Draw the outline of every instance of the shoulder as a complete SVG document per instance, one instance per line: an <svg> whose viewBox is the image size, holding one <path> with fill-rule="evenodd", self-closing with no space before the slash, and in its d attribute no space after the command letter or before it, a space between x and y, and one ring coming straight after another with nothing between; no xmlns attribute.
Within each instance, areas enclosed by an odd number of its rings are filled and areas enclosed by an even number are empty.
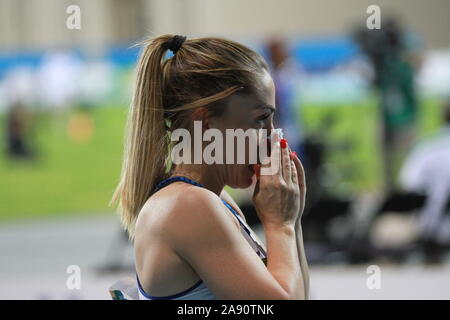
<svg viewBox="0 0 450 320"><path fill-rule="evenodd" d="M176 215L186 210L192 210L197 211L206 209L210 209L212 206L216 206L222 203L219 196L207 189L195 186L189 185L179 185L173 187L178 187L178 189L169 190L169 188L166 189L171 193L169 202L170 200L172 202L171 209L171 214Z"/></svg>
<svg viewBox="0 0 450 320"><path fill-rule="evenodd" d="M211 191L206 189L195 186L183 184L173 184L161 190L148 199L141 211L138 218L141 222L150 220L155 223L160 227L168 228L172 225L178 225L183 222L190 225L200 219L205 219L207 214L214 215L225 216L223 212L226 208L221 200L221 198Z"/></svg>
<svg viewBox="0 0 450 320"><path fill-rule="evenodd" d="M209 190L189 185L175 184L165 188L150 198L143 207L139 215L136 227L136 233L145 234L150 234L150 233L166 243L171 244L173 248L187 243L186 241L201 241L207 238L209 239L220 233L229 232L236 233L236 229L239 228L239 222L229 210L222 201L222 193L220 197L216 194ZM226 201L236 209L236 204L230 202L227 197Z"/></svg>
<svg viewBox="0 0 450 320"><path fill-rule="evenodd" d="M209 190L192 186L187 186L183 191L172 198L172 202L169 209L164 214L166 218L163 225L165 241L171 244L172 248L179 253L184 253L191 248L199 248L209 242L204 240L216 241L219 239L222 241L227 242L236 236L236 232L238 225L237 221L228 210L219 196Z"/></svg>
<svg viewBox="0 0 450 320"><path fill-rule="evenodd" d="M224 211L227 210L222 201L221 198L214 193L206 189L193 186L186 187L186 192L179 193L176 197L170 211L170 215L175 223L185 223L192 227L194 223L201 226L203 222L208 223L228 218Z"/></svg>
<svg viewBox="0 0 450 320"><path fill-rule="evenodd" d="M146 201L139 214L139 219L144 220L150 219L157 216L159 220L167 220L164 218L178 218L192 216L192 214L187 216L184 212L209 206L215 203L216 205L219 197L209 190L195 186L184 184L173 184L166 187L154 194Z"/></svg>

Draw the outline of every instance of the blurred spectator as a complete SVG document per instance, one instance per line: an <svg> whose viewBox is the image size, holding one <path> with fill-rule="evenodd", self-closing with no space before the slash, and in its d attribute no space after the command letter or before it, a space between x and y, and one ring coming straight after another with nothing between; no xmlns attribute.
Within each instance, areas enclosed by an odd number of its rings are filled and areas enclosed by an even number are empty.
<svg viewBox="0 0 450 320"><path fill-rule="evenodd" d="M271 74L275 84L276 90L276 106L277 110L274 116L274 126L283 128L285 136L289 143L289 146L301 156L301 147L303 135L299 122L299 117L296 108L298 108L296 95L299 90L299 83L301 72L300 66L290 57L285 44L280 38L273 38L267 43L267 48L269 59L269 63L271 67Z"/></svg>
<svg viewBox="0 0 450 320"><path fill-rule="evenodd" d="M384 172L384 191L389 195L396 187L397 169L403 158L415 139L415 127L417 115L417 104L414 83L414 70L413 65L410 61L411 55L407 53L411 48L410 39L396 19L388 18L382 25L381 29L369 29L364 27L357 31L355 37L362 50L368 57L374 69L374 86L378 92L380 99Z"/></svg>
<svg viewBox="0 0 450 320"><path fill-rule="evenodd" d="M421 192L425 193L427 198L424 206L420 213L419 221L419 230L421 239L424 245L425 255L428 262L439 262L446 248L450 243L450 218L448 205L450 197L450 102L448 102L444 109L444 116L445 126L434 136L424 141L414 148L408 157L401 171L400 180L403 186L410 191Z"/></svg>
<svg viewBox="0 0 450 320"><path fill-rule="evenodd" d="M20 158L27 159L32 158L33 154L27 141L28 132L29 126L29 119L26 113L22 104L18 102L11 105L6 116L6 139L7 153L9 157L14 158Z"/></svg>

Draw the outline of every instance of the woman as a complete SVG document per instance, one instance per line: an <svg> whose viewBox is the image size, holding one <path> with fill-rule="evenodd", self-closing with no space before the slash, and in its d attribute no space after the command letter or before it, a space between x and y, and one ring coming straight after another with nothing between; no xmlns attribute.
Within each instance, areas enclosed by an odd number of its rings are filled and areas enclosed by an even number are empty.
<svg viewBox="0 0 450 320"><path fill-rule="evenodd" d="M170 135L174 130L182 128L192 132L194 120L201 121L203 131L214 128L224 133L226 128L257 129L272 129L275 89L266 64L260 56L241 44L218 38L187 39L181 36L164 35L157 37L145 44L137 69L137 80L127 128L128 132L121 180L112 200L120 200L122 220L134 242L137 282L140 299L302 299L308 296L308 273L301 234L300 217L304 207L305 189L303 168L297 156L290 152L287 142L274 135L271 153L283 168L273 175L258 175L253 200L266 235L267 251L246 223L245 218L238 206L224 190L225 185L235 188L248 188L262 167L245 164L199 164L185 163L170 165L171 143ZM166 59L168 50L174 54Z"/></svg>

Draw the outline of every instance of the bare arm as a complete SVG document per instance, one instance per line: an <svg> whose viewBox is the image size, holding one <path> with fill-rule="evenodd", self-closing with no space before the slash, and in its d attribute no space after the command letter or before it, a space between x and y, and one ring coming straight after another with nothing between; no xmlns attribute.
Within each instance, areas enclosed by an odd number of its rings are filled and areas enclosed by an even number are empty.
<svg viewBox="0 0 450 320"><path fill-rule="evenodd" d="M263 262L240 233L236 232L234 220L229 218L226 208L215 194L203 189L192 189L189 194L178 201L171 214L170 224L165 233L167 240L179 256L189 263L214 294L220 299L298 299L299 297L292 284L298 283L301 274L298 262L295 239L295 233L292 226L285 228L274 226L266 227L269 247L268 254L268 268Z"/></svg>
<svg viewBox="0 0 450 320"><path fill-rule="evenodd" d="M300 223L301 219L299 216L296 222L295 229L294 229L296 241L296 249L298 250L297 257L300 264L302 278L296 280L303 283L303 292L300 297L303 299L309 299L309 271L306 257L304 249L303 241L302 228ZM220 198L226 201L239 211L239 208L236 204L232 198L225 189L221 192ZM275 230L277 229L268 230L266 227L264 230L266 238L266 245L267 241L268 233L289 233L289 230ZM273 238L272 235L269 235L270 238ZM277 245L275 240L275 242L275 248Z"/></svg>
<svg viewBox="0 0 450 320"><path fill-rule="evenodd" d="M298 181L299 187L301 191L301 202L300 213L296 221L295 225L296 239L299 261L301 267L304 284L304 291L305 299L309 299L309 283L310 281L308 264L304 248L302 227L301 224L301 220L305 205L306 191L306 182L305 178L304 169L299 158L293 154L292 159L294 162L298 176Z"/></svg>
<svg viewBox="0 0 450 320"><path fill-rule="evenodd" d="M306 299L305 290L305 282L303 278L303 273L301 267L301 260L298 255L299 253L297 249L296 234L294 226L290 225L283 226L267 224L263 225L266 238L268 258L267 261L267 268L283 287L290 295L289 299Z"/></svg>
<svg viewBox="0 0 450 320"><path fill-rule="evenodd" d="M295 229L296 235L296 239L299 261L302 273L302 278L304 282L304 293L305 299L309 299L309 286L310 288L309 281L310 283L309 276L309 269L304 248L303 240L303 236L301 223L301 219L298 219L296 225Z"/></svg>

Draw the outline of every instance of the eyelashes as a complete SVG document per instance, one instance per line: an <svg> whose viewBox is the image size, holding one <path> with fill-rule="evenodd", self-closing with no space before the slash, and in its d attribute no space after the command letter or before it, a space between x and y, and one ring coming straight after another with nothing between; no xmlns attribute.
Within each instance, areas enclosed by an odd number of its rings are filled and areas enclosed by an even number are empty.
<svg viewBox="0 0 450 320"><path fill-rule="evenodd" d="M257 122L261 124L263 123L270 117L271 113L267 113L269 114L266 114L260 117L258 117Z"/></svg>

